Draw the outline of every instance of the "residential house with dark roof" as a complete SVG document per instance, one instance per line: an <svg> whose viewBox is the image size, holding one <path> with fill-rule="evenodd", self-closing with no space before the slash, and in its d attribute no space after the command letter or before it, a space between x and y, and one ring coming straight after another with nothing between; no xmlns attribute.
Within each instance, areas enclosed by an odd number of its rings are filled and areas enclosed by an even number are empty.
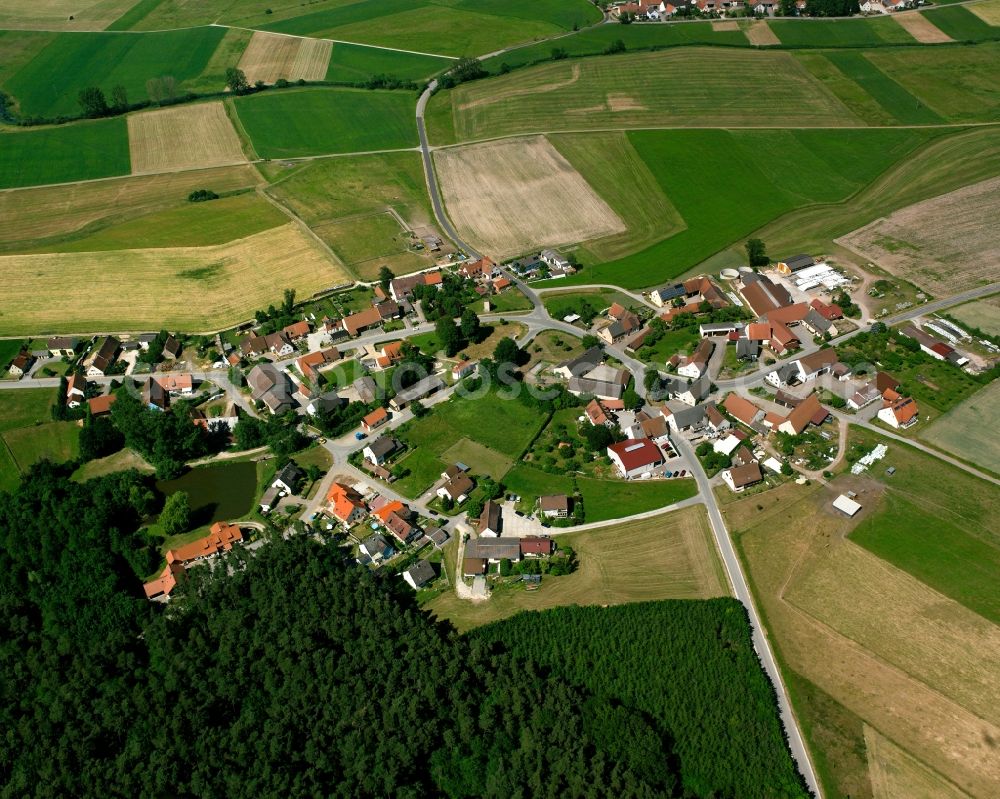
<svg viewBox="0 0 1000 799"><path fill-rule="evenodd" d="M436 579L436 574L432 565L426 560L418 560L403 572L402 576L405 582L414 590L418 590Z"/></svg>
<svg viewBox="0 0 1000 799"><path fill-rule="evenodd" d="M477 524L477 532L479 536L486 536L499 537L502 527L502 514L501 507L496 503L491 500L485 503Z"/></svg>
<svg viewBox="0 0 1000 799"><path fill-rule="evenodd" d="M606 357L603 351L598 347L591 347L579 356L565 361L554 367L551 372L568 380L574 377L581 377L603 363Z"/></svg>
<svg viewBox="0 0 1000 799"><path fill-rule="evenodd" d="M380 465L384 463L387 458L399 448L399 442L390 436L381 436L365 446L363 450L363 455L366 460L375 465Z"/></svg>
<svg viewBox="0 0 1000 799"><path fill-rule="evenodd" d="M474 487L473 481L465 473L459 473L447 480L437 489L436 494L443 499L448 498L456 504L460 504L466 500Z"/></svg>
<svg viewBox="0 0 1000 799"><path fill-rule="evenodd" d="M75 355L75 351L78 344L78 339L70 337L60 336L55 336L48 339L47 344L47 348L52 357L64 357L71 358Z"/></svg>
<svg viewBox="0 0 1000 799"><path fill-rule="evenodd" d="M252 392L252 398L263 403L272 414L281 414L296 407L292 394L292 386L291 381L287 374L272 363L260 363L251 370L247 377L247 382Z"/></svg>
<svg viewBox="0 0 1000 799"><path fill-rule="evenodd" d="M812 266L816 263L813 257L805 254L801 254L792 256L783 261L778 262L777 267L778 272L785 275L790 275Z"/></svg>
<svg viewBox="0 0 1000 799"><path fill-rule="evenodd" d="M491 563L498 563L502 560L508 560L516 562L521 560L521 539L513 537L481 537L470 539L466 544L464 557L474 559L481 559Z"/></svg>
<svg viewBox="0 0 1000 799"><path fill-rule="evenodd" d="M759 466L755 461L742 466L738 466L723 471L721 476L723 480L731 490L738 493L753 485L762 481L763 477Z"/></svg>
<svg viewBox="0 0 1000 799"><path fill-rule="evenodd" d="M380 533L374 533L363 540L358 549L373 562L377 563L392 557L396 553L394 549L387 539Z"/></svg>
<svg viewBox="0 0 1000 799"><path fill-rule="evenodd" d="M98 345L84 363L87 377L105 376L107 372L116 359L121 346L119 340L111 335L101 338Z"/></svg>
<svg viewBox="0 0 1000 799"><path fill-rule="evenodd" d="M398 392L389 402L393 410L400 411L415 401L422 400L446 386L437 375L430 375L411 386Z"/></svg>
<svg viewBox="0 0 1000 799"><path fill-rule="evenodd" d="M708 338L703 338L699 342L691 356L677 369L678 375L694 379L699 378L707 372L708 364L714 350L714 343Z"/></svg>
<svg viewBox="0 0 1000 799"><path fill-rule="evenodd" d="M706 373L696 380L690 381L685 385L681 386L675 393L675 398L687 404L693 406L701 402L708 397L711 391L711 377Z"/></svg>
<svg viewBox="0 0 1000 799"><path fill-rule="evenodd" d="M542 515L547 518L568 518L571 506L569 497L565 494L557 494L555 495L546 495L539 497L539 509Z"/></svg>

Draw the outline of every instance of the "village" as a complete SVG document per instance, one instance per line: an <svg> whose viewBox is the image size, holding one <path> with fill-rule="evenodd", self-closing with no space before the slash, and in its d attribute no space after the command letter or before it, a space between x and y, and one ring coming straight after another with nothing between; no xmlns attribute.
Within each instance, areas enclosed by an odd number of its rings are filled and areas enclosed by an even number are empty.
<svg viewBox="0 0 1000 799"><path fill-rule="evenodd" d="M330 469L309 479L294 458L283 457L256 500L256 522L218 521L204 537L167 551L164 570L144 586L148 598L165 602L191 566L213 562L278 520L285 535L297 528L347 547L362 567L391 570L416 591L454 590L474 602L515 581L532 591L545 574L563 574L575 568L574 554L560 550L558 534L587 524L588 514L618 513L601 508L615 481L695 487L695 476L735 494L766 491L787 481L821 479L845 451L848 422L903 437L921 423L920 368L979 374L996 362L995 347L918 305L902 313L906 323L890 328L877 319L865 320L855 278L823 261L797 254L764 269L742 267L662 286L643 295L620 292L607 307L586 290L532 289L534 281L572 276L575 265L552 249L504 263L469 258L399 278L387 273L379 283L261 313L255 321L213 336L195 337L168 333L48 338L44 350L26 346L10 363L8 379L36 385L59 366L65 412L76 419L108 417L123 384L151 411L165 411L180 400L192 423L231 440L242 417L288 419L327 454ZM528 352L549 335L574 355L559 361L547 350L513 380L519 389L554 393L566 407L519 456L539 484L522 497L515 471L492 465L498 453L469 434L463 461L442 450L427 465L417 431L443 409L477 401L491 416L501 399L493 390L480 399L466 398L500 375L494 361ZM566 462L585 479L603 481L588 495L556 473L567 441L577 457ZM450 315L477 329L451 353L440 339L455 327ZM486 331L485 345L471 358L472 340ZM510 333L502 353L492 329Z"/></svg>

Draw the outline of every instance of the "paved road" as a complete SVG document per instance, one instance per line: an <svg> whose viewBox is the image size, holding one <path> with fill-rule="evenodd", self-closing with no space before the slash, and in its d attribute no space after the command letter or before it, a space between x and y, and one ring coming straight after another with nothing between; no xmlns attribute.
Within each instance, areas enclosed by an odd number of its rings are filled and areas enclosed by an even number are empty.
<svg viewBox="0 0 1000 799"><path fill-rule="evenodd" d="M432 80L419 98L416 107L416 121L426 181L434 213L439 225L443 231L455 244L458 248L473 258L479 258L479 253L459 237L447 216L440 193L426 132L424 116L427 104L437 86L437 80Z"/></svg>
<svg viewBox="0 0 1000 799"><path fill-rule="evenodd" d="M809 788L818 798L823 795L789 699L783 679L772 653L763 624L758 613L708 478L688 441L681 435L672 435L671 440L676 450L687 457L699 487L701 501L705 504L716 541L736 597L746 608L751 622L754 647L776 691L780 713L792 755Z"/></svg>

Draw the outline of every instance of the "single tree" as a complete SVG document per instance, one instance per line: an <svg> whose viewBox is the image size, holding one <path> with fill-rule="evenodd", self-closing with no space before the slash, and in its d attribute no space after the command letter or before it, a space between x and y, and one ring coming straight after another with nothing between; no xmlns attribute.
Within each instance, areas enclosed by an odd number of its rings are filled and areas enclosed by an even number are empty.
<svg viewBox="0 0 1000 799"><path fill-rule="evenodd" d="M461 317L461 333L464 338L471 343L478 343L481 339L481 326L479 318L473 309L466 308Z"/></svg>
<svg viewBox="0 0 1000 799"><path fill-rule="evenodd" d="M111 106L115 111L121 113L128 109L128 101L126 89L123 85L119 84L113 87L111 93Z"/></svg>
<svg viewBox="0 0 1000 799"><path fill-rule="evenodd" d="M290 315L294 309L295 301L295 289L285 289L283 295L283 305L282 310L285 315Z"/></svg>
<svg viewBox="0 0 1000 799"><path fill-rule="evenodd" d="M656 369L649 369L645 371L644 382L644 386L648 393L660 387L660 375Z"/></svg>
<svg viewBox="0 0 1000 799"><path fill-rule="evenodd" d="M237 95L244 94L249 91L249 83L243 70L235 67L231 67L226 69L225 78L226 86L232 93Z"/></svg>
<svg viewBox="0 0 1000 799"><path fill-rule="evenodd" d="M517 364L520 359L520 350L515 341L509 337L503 337L495 347L493 359L497 364Z"/></svg>
<svg viewBox="0 0 1000 799"><path fill-rule="evenodd" d="M409 407L415 418L422 418L428 414L430 410L418 400L414 400Z"/></svg>
<svg viewBox="0 0 1000 799"><path fill-rule="evenodd" d="M770 260L766 253L765 243L760 239L756 238L751 238L746 242L745 247L749 265L753 267L767 266L770 262Z"/></svg>
<svg viewBox="0 0 1000 799"><path fill-rule="evenodd" d="M109 111L105 96L102 90L96 87L88 87L79 92L78 99L85 116L92 118L100 117L106 115Z"/></svg>
<svg viewBox="0 0 1000 799"><path fill-rule="evenodd" d="M630 383L623 394L622 399L624 407L628 410L637 410L642 407L643 401Z"/></svg>
<svg viewBox="0 0 1000 799"><path fill-rule="evenodd" d="M447 357L452 357L462 348L462 339L461 332L452 318L447 316L439 319L436 323L436 337L440 345L444 350Z"/></svg>
<svg viewBox="0 0 1000 799"><path fill-rule="evenodd" d="M379 275L379 282L382 290L385 296L389 296L390 284L395 276L391 269L387 265L383 265L380 270Z"/></svg>
<svg viewBox="0 0 1000 799"><path fill-rule="evenodd" d="M184 532L190 528L190 507L187 492L179 491L168 497L160 514L159 523L165 534L169 536Z"/></svg>

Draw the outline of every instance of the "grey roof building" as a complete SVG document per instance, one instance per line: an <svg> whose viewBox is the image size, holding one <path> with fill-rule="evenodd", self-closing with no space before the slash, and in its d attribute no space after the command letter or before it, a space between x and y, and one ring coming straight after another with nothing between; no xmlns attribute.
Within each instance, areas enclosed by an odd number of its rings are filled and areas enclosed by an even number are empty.
<svg viewBox="0 0 1000 799"><path fill-rule="evenodd" d="M435 375L432 375L427 377L415 384L399 392L390 402L390 406L395 410L401 410L411 403L424 398L434 393L444 387L443 381Z"/></svg>
<svg viewBox="0 0 1000 799"><path fill-rule="evenodd" d="M418 560L403 572L403 579L415 590L420 588L435 579L436 575L432 565L426 560Z"/></svg>
<svg viewBox="0 0 1000 799"><path fill-rule="evenodd" d="M467 542L464 557L469 558L479 558L493 562L498 562L504 559L519 561L521 556L520 539L512 537L488 537L471 539Z"/></svg>

